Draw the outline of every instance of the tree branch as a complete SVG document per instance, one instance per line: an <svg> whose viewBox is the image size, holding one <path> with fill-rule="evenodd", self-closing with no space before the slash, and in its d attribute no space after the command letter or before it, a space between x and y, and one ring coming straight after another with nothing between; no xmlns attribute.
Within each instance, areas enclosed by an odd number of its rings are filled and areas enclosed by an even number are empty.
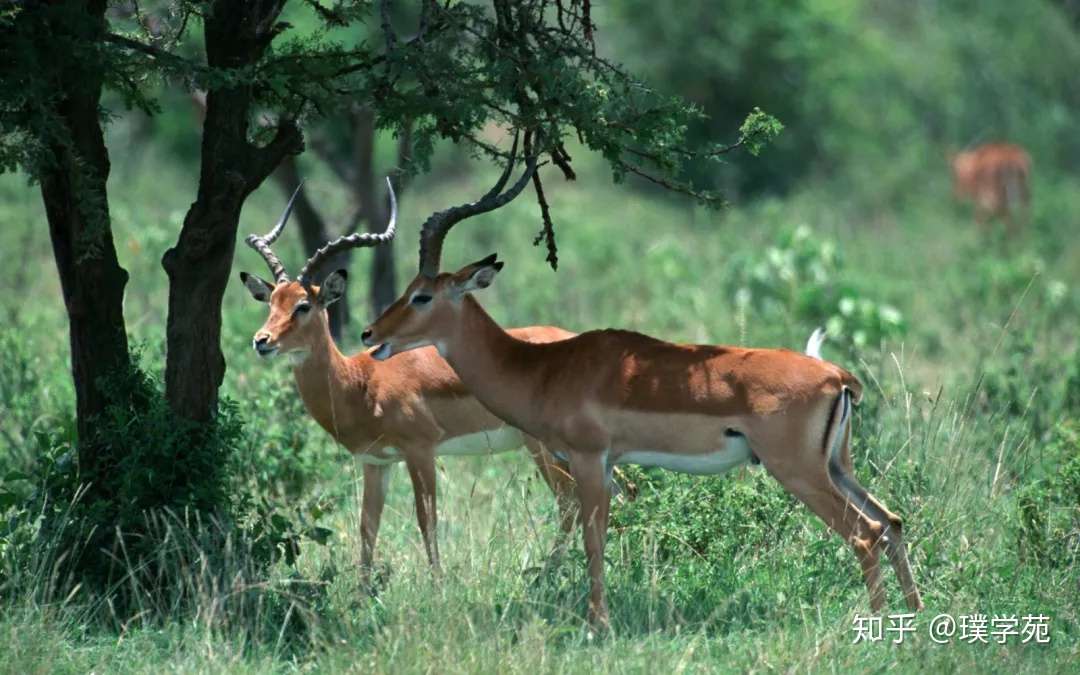
<svg viewBox="0 0 1080 675"><path fill-rule="evenodd" d="M546 242L547 252L546 260L554 271L557 271L558 259L553 222L551 218L549 205L545 197L540 177L539 171L534 171L532 181L538 204L540 208L543 225L541 230L534 239L533 245L538 246L542 241Z"/></svg>
<svg viewBox="0 0 1080 675"><path fill-rule="evenodd" d="M564 144L558 143L553 146L550 155L552 158L553 163L561 169L566 180L571 181L576 180L576 174L571 165L572 159L566 150Z"/></svg>
<svg viewBox="0 0 1080 675"><path fill-rule="evenodd" d="M290 119L283 119L278 122L274 138L264 146L253 148L253 155L245 178L249 184L256 186L260 184L273 172L287 155L298 155L304 150L304 140L302 132L294 120Z"/></svg>
<svg viewBox="0 0 1080 675"><path fill-rule="evenodd" d="M162 49L116 33L107 33L104 37L105 41L149 56L157 60L181 66L196 72L203 72L207 69L201 64L187 59L167 50Z"/></svg>
<svg viewBox="0 0 1080 675"><path fill-rule="evenodd" d="M620 161L616 165L622 169L668 190L689 196L712 207L719 207L724 205L725 201L717 195L710 192L696 190L688 185L675 182L665 178L651 174L635 165Z"/></svg>
<svg viewBox="0 0 1080 675"><path fill-rule="evenodd" d="M385 38L387 54L395 50L397 42L397 37L392 25L390 15L389 4L388 0L380 0L381 28Z"/></svg>

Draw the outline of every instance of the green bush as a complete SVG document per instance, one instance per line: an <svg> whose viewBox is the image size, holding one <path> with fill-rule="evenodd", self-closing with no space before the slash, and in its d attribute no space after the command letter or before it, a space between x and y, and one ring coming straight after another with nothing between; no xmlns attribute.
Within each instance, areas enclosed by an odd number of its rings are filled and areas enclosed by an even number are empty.
<svg viewBox="0 0 1080 675"><path fill-rule="evenodd" d="M1067 568L1080 563L1080 420L1060 424L1046 452L1047 474L1042 478L1023 487L1017 495L1018 522L1016 532L1020 557L1052 568Z"/></svg>
<svg viewBox="0 0 1080 675"><path fill-rule="evenodd" d="M80 462L72 438L40 431L36 435L36 463L32 472L8 471L0 490L0 514L8 516L0 534L0 590L25 591L12 585L18 580L35 579L46 597L76 589L108 599L109 612L121 620L150 606L165 611L190 602L199 585L181 582L195 560L203 560L202 573L212 576L241 568L249 578L281 559L292 566L305 539L325 543L331 532L315 523L326 511L322 504L271 499L258 478L274 486L299 480L286 468L280 476L266 475L252 479L239 452L247 439L237 404L224 400L212 425L199 427L175 416L160 393L160 383L136 366L101 383L111 400L129 402L109 406L97 426L101 435L92 440L93 462Z"/></svg>
<svg viewBox="0 0 1080 675"><path fill-rule="evenodd" d="M62 388L50 386L50 380L41 376L54 366L42 357L37 346L24 338L24 333L37 327L10 325L0 329L0 404L0 409L3 420L0 424L0 466L25 473L31 470L36 461L35 451L35 434L47 430L63 438L72 439L75 433L74 422L69 415L55 411L72 409L73 402Z"/></svg>
<svg viewBox="0 0 1080 675"><path fill-rule="evenodd" d="M780 539L791 520L791 513L795 500L762 471L754 471L745 479L694 476L657 469L627 468L624 473L638 488L637 498L631 502L619 502L612 515L612 527L618 536L633 547L646 538L654 540L655 546L648 546L657 553L649 564L665 564L699 558L708 566L723 563L748 549L767 547Z"/></svg>
<svg viewBox="0 0 1080 675"><path fill-rule="evenodd" d="M850 351L867 348L876 349L886 340L902 337L907 329L901 312L893 306L868 298L857 285L848 279L838 250L834 242L818 235L806 225L782 230L771 245L762 252L737 257L731 266L728 286L735 298L736 305L744 314L751 311L763 317L779 317L788 321L795 320L804 325L824 325L831 343L845 347Z"/></svg>

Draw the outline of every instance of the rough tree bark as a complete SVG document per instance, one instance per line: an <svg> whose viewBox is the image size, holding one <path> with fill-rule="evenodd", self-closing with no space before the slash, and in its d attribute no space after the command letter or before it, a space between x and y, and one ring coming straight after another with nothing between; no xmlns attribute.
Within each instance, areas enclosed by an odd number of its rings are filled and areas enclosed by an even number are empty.
<svg viewBox="0 0 1080 675"><path fill-rule="evenodd" d="M229 279L241 209L246 197L265 180L285 156L299 153L304 147L299 129L288 120L281 123L273 140L261 147L250 142L249 131L253 93L249 86L239 82L235 86L212 89L208 94L201 150L200 179L197 198L188 211L177 244L165 253L162 262L170 281L167 329L166 396L174 412L195 422L208 422L217 410L218 390L224 378L225 362L220 345L222 298ZM284 0L257 2L217 1L204 14L205 44L209 66L222 69L240 69L257 61L281 27L276 21Z"/></svg>
<svg viewBox="0 0 1080 675"><path fill-rule="evenodd" d="M310 253L323 242L346 232L356 231L362 224L370 231L382 231L389 217L389 195L385 192L383 176L376 174L374 166L376 131L373 110L357 105L348 116L351 126L351 153L343 159L325 139L320 144L317 137L311 144L315 152L333 171L341 183L349 189L358 208L346 229L329 228L313 203L301 192L294 206L294 217L298 222L305 249ZM365 254L373 256L368 291L371 316L376 316L397 298L396 275L392 241ZM286 158L275 175L284 194L290 197L300 180L297 164L293 158ZM401 168L411 159L411 125L407 125L398 143L396 167ZM331 332L339 340L348 325L349 317L345 302L338 302L330 308L340 307L342 311L335 324L335 314L331 312ZM347 251L323 268L323 274L350 266L352 251ZM405 174L400 174L395 181L395 189L399 202L406 187Z"/></svg>
<svg viewBox="0 0 1080 675"><path fill-rule="evenodd" d="M359 205L358 220L364 222L370 231L379 231L384 227L389 215L389 204L382 178L375 176L374 161L376 132L374 110L364 106L353 112L354 138L354 159L357 171L355 186L356 197ZM393 240L385 245L374 248L369 289L369 301L373 318L378 315L397 299L396 277ZM407 133L399 143L399 166L408 159L410 140Z"/></svg>
<svg viewBox="0 0 1080 675"><path fill-rule="evenodd" d="M98 386L103 377L127 369L130 361L122 304L128 275L118 262L111 231L106 189L110 165L100 122L99 102L102 90L102 74L99 68L72 60L57 73L57 89L65 93L54 110L62 129L48 145L48 160L38 176L69 323L72 370L75 387L80 466L92 474L93 456L93 420L108 404L107 394ZM95 40L105 31L105 0L71 3L73 13L81 8L86 18L73 19L69 27L89 33L83 37Z"/></svg>

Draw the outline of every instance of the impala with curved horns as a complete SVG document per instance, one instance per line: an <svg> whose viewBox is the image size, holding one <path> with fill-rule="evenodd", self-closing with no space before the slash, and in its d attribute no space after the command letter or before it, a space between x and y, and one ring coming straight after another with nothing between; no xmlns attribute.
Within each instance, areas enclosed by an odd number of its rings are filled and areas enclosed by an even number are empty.
<svg viewBox="0 0 1080 675"><path fill-rule="evenodd" d="M440 250L448 230L477 210L466 205L434 214L422 225L419 273L405 291L363 334L365 344L376 346L375 358L408 357L407 350L433 344L479 401L504 420L541 440L557 457L567 460L577 487L591 587L588 617L599 628L609 625L603 579L603 558L610 503L610 476L615 465L630 463L695 474L719 474L748 461L758 462L852 546L861 566L874 612L885 606L885 593L879 569L880 549L884 549L897 573L910 609L922 608L902 537L901 520L855 481L849 450L852 412L863 387L849 371L819 358L822 333L812 336L805 355L787 350L673 344L625 330L594 330L560 342L541 344L528 343L502 329L470 294L491 284L503 265L492 255L452 273L439 273ZM536 157L529 157L522 182L536 170Z"/></svg>
<svg viewBox="0 0 1080 675"><path fill-rule="evenodd" d="M333 240L316 251L292 282L271 247L287 223L299 186L274 228L265 236L249 235L245 241L268 263L274 283L243 272L239 276L254 298L269 305L269 317L253 338L253 346L260 356L288 354L292 357L294 378L306 410L332 437L363 463L364 486L361 515L361 562L365 575L370 569L385 499L390 465L404 460L413 484L417 518L430 564L438 571L439 557L436 535L436 455L490 454L527 447L544 479L558 499L561 516L561 545L574 524L572 486L568 473L534 439L503 423L475 400L434 348L421 349L388 363L377 361L368 352L345 357L338 349L330 333L326 307L342 297L347 279L344 269L329 274L320 285L313 284L318 268L344 249L377 246L394 238L397 213L396 198L390 185L391 213L388 225L382 234L356 233ZM549 341L571 338L574 334L555 327L539 326L512 330L516 340Z"/></svg>

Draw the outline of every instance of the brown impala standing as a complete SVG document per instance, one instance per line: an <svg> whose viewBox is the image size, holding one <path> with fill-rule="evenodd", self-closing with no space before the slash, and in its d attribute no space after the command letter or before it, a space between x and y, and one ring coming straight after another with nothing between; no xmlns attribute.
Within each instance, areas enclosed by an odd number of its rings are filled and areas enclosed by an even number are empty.
<svg viewBox="0 0 1080 675"><path fill-rule="evenodd" d="M1026 220L1030 201L1029 183L1031 171L1031 157L1021 146L1008 143L988 143L953 155L950 159L953 177L954 196L959 200L969 200L973 202L976 222L984 227L992 217L1004 217L1009 235L1017 234L1022 220Z"/></svg>
<svg viewBox="0 0 1080 675"><path fill-rule="evenodd" d="M260 356L287 354L292 358L295 380L308 414L363 464L364 487L361 513L362 565L365 575L370 569L385 499L389 465L404 460L413 484L417 517L430 564L438 571L439 557L436 536L436 455L492 454L527 446L545 480L558 498L564 539L573 526L572 480L536 440L505 424L477 402L433 348L418 349L392 362L379 362L367 352L345 357L338 349L330 334L326 308L342 296L347 278L344 269L330 273L319 287L312 283L316 270L326 261L346 248L376 246L395 237L396 201L391 187L391 218L383 234L353 234L336 239L316 251L292 282L270 247L283 230L292 208L292 199L274 228L266 236L249 235L245 241L265 259L274 278L274 284L242 271L240 278L256 300L269 304L270 316L254 337L253 346ZM512 330L516 340L549 341L569 338L575 334L555 327L537 327Z"/></svg>
<svg viewBox="0 0 1080 675"><path fill-rule="evenodd" d="M922 606L907 557L899 520L854 479L849 451L852 409L861 396L862 386L851 373L818 357L822 335L814 333L804 355L786 350L673 344L625 330L590 331L563 341L545 344L528 343L499 327L470 294L491 284L502 265L493 255L452 273L438 273L443 239L452 226L497 201L513 198L512 190L500 195L516 156L512 149L510 162L495 188L479 201L433 214L422 226L419 273L402 295L363 334L365 344L378 346L371 356L381 359L433 344L477 399L504 420L541 440L558 458L566 460L577 485L591 585L589 619L602 628L608 624L603 577L603 558L610 502L610 476L615 465L630 463L695 474L719 474L750 460L759 461L786 488L851 544L861 564L873 611L882 610L885 601L878 556L883 547L897 573L911 610ZM535 172L536 155L529 157L520 185Z"/></svg>

